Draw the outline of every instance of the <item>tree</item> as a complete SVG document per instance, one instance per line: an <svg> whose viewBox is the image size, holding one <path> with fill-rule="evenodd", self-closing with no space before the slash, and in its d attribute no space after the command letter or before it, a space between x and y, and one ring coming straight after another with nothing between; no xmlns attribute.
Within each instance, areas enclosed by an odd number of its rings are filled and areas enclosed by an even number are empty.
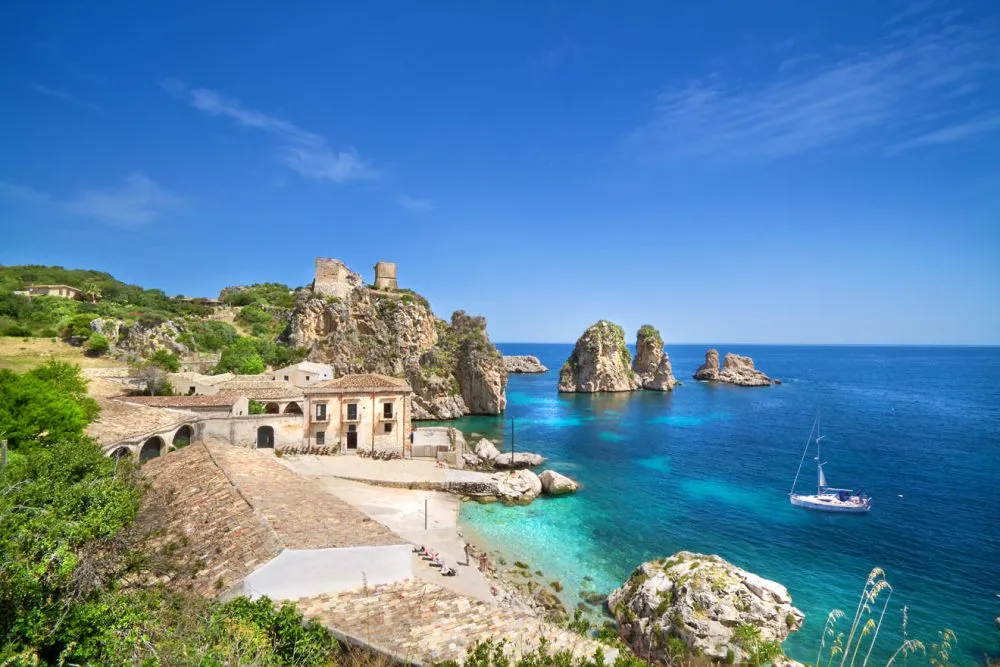
<svg viewBox="0 0 1000 667"><path fill-rule="evenodd" d="M91 282L84 283L81 289L81 293L90 300L91 303L96 303L97 301L102 295L101 289L97 283L91 281Z"/></svg>
<svg viewBox="0 0 1000 667"><path fill-rule="evenodd" d="M163 369L151 362L144 362L131 367L130 372L130 376L140 389L142 393L152 396L159 395L172 395L173 391L168 379L168 375Z"/></svg>
<svg viewBox="0 0 1000 667"><path fill-rule="evenodd" d="M259 350L257 341L244 337L239 339L232 345L223 351L219 361L215 368L216 372L230 372L238 374L258 374L264 372L266 367Z"/></svg>
<svg viewBox="0 0 1000 667"><path fill-rule="evenodd" d="M0 436L8 439L12 450L34 445L46 446L63 439L75 437L82 433L85 426L99 414L99 405L86 394L87 381L79 376L79 366L57 361L52 361L22 374L0 369Z"/></svg>

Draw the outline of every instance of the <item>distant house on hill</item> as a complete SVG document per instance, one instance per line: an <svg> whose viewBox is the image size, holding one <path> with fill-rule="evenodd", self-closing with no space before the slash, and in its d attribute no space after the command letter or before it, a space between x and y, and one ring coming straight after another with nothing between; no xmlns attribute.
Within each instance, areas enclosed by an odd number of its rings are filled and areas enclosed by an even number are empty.
<svg viewBox="0 0 1000 667"><path fill-rule="evenodd" d="M279 380L289 382L299 387L304 387L321 381L333 379L333 370L331 365L304 361L286 367L274 370L270 374L272 380Z"/></svg>
<svg viewBox="0 0 1000 667"><path fill-rule="evenodd" d="M83 296L82 291L74 287L67 285L33 285L26 290L19 292L22 295L31 297L36 296L50 296L82 300Z"/></svg>

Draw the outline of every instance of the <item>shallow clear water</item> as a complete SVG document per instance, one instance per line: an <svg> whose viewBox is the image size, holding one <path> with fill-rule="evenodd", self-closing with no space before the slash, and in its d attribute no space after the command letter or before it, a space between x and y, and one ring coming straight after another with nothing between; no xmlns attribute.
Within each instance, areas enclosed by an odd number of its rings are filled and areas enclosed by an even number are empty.
<svg viewBox="0 0 1000 667"><path fill-rule="evenodd" d="M814 660L825 615L835 606L852 614L865 578L872 567L882 566L895 589L872 663L899 644L902 604L909 608L909 633L930 645L941 628L951 627L960 639L952 657L955 664L972 664L1000 650L1000 636L993 621L1000 613L1000 448L1000 348L914 348L741 346L733 351L752 355L758 366L785 383L768 389L712 386L687 380L703 359L705 346L668 346L676 376L685 382L672 393L561 395L556 392L557 371L571 350L569 345L499 345L506 354L536 354L552 371L543 375L511 376L505 418L469 417L456 424L467 432L478 432L510 444L510 419L515 418L516 448L545 454L551 467L578 479L585 486L575 497L540 500L525 508L463 503L462 520L469 532L563 581L572 607L581 588L610 591L640 562L684 549L718 554L740 566L784 584L806 616L805 626L785 643L786 652L801 660ZM789 506L787 495L816 411L823 408L825 469L830 484L866 489L874 498L872 512L862 516L827 515ZM815 471L807 458L799 488L804 491L815 483Z"/></svg>

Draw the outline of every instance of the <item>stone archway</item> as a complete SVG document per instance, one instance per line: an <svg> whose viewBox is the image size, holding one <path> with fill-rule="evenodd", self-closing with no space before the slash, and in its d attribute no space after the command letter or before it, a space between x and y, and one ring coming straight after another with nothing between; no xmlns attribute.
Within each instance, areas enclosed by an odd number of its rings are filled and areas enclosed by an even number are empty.
<svg viewBox="0 0 1000 667"><path fill-rule="evenodd" d="M259 449L274 449L274 429L270 426L260 426L257 430L257 434L256 447Z"/></svg>
<svg viewBox="0 0 1000 667"><path fill-rule="evenodd" d="M304 413L303 412L301 406L296 402L291 402L286 406L283 414L296 414L300 415Z"/></svg>
<svg viewBox="0 0 1000 667"><path fill-rule="evenodd" d="M131 450L127 447L122 446L117 448L112 452L111 452L110 456L116 459L129 458L132 454Z"/></svg>
<svg viewBox="0 0 1000 667"><path fill-rule="evenodd" d="M140 449L139 456L140 462L144 462L160 456L164 450L164 440L158 436L153 436L144 442Z"/></svg>
<svg viewBox="0 0 1000 667"><path fill-rule="evenodd" d="M192 427L186 424L179 428L172 438L172 444L174 448L179 449L185 447L191 443L194 433Z"/></svg>
<svg viewBox="0 0 1000 667"><path fill-rule="evenodd" d="M265 404L264 409L265 414L280 414L280 408L278 404L274 402L269 402Z"/></svg>

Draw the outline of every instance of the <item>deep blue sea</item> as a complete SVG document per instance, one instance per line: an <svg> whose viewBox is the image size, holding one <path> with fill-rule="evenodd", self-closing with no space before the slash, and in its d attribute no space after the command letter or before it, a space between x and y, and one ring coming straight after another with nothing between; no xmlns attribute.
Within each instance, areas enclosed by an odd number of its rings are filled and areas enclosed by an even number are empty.
<svg viewBox="0 0 1000 667"><path fill-rule="evenodd" d="M563 582L571 610L584 586L606 592L623 582L638 563L684 550L718 554L740 566L785 585L806 617L805 626L784 644L791 657L814 662L825 615L834 607L848 613L840 628L846 631L867 573L875 566L883 567L894 590L871 664L882 664L899 643L903 604L908 607L908 636L922 639L929 648L946 626L958 634L953 664L979 664L986 653L1000 653L1000 635L993 622L1000 613L1000 359L1000 348L769 346L717 346L720 350L752 355L758 367L785 384L767 388L713 387L689 379L702 362L706 346L667 346L676 376L685 383L672 393L645 392L592 395L558 395L557 372L573 346L545 344L500 344L504 354L535 354L552 370L544 375L510 376L506 416L464 418L457 426L510 444L511 417L515 422L516 448L542 453L550 466L579 480L584 488L574 497L540 500L525 508L463 503L462 520L467 532ZM823 419L825 469L830 485L865 489L874 499L869 515L829 515L792 507L786 499L818 409ZM804 492L815 486L815 468L807 457L799 487Z"/></svg>

